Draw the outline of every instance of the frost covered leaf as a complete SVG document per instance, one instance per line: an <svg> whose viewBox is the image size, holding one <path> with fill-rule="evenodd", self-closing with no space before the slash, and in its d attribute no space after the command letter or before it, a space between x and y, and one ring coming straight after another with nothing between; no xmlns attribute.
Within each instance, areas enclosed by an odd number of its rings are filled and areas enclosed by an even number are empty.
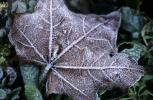
<svg viewBox="0 0 153 100"><path fill-rule="evenodd" d="M144 73L143 68L137 64L137 63L130 59L128 55L121 53L117 53L116 43L117 37L117 32L120 25L120 12L116 11L104 16L96 15L88 15L76 14L68 10L65 5L63 0L39 0L37 7L35 12L31 14L25 14L20 16L16 16L14 20L14 24L9 35L9 38L11 42L15 47L17 53L20 58L25 61L34 62L44 67L47 66L46 69L51 68L48 78L47 90L47 94L56 93L64 93L72 96L74 100L96 100L96 93L99 88L109 88L115 86L125 88L134 84Z"/></svg>

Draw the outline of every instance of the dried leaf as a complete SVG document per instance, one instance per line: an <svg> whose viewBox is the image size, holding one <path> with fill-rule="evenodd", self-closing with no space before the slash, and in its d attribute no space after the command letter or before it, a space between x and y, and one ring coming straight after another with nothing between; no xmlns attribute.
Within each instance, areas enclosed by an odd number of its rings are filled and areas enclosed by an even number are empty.
<svg viewBox="0 0 153 100"><path fill-rule="evenodd" d="M115 86L125 88L134 84L138 80L139 80L144 73L143 68L131 59L130 59L128 55L121 53L117 53L116 43L117 37L117 32L120 25L120 12L116 11L104 16L96 15L88 15L76 14L68 10L65 5L63 0L39 0L37 7L35 12L31 14L26 14L15 17L14 24L10 33L9 38L11 42L15 47L17 53L21 59L26 61L33 62L37 63L43 66L48 66L45 68L51 68L48 78L47 90L47 94L56 93L64 93L72 96L74 100L96 100L96 93L99 88L109 88Z"/></svg>

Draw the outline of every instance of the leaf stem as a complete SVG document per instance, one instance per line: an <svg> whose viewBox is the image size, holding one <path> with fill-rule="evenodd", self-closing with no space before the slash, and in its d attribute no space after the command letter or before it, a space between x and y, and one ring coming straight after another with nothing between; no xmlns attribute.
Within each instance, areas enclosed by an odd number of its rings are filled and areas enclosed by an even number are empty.
<svg viewBox="0 0 153 100"><path fill-rule="evenodd" d="M40 80L39 81L40 83L44 82L50 69L53 67L53 64L47 64L47 65L43 70L40 76Z"/></svg>

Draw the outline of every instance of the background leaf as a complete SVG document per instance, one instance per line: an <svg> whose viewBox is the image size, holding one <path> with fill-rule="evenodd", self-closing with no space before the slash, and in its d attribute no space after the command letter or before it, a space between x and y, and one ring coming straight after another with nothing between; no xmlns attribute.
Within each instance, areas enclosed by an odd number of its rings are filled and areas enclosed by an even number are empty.
<svg viewBox="0 0 153 100"><path fill-rule="evenodd" d="M24 84L25 91L25 95L27 100L43 100L42 95L38 89L39 77L39 70L36 66L27 64L26 65L22 65L20 66L21 72L24 82L25 86Z"/></svg>
<svg viewBox="0 0 153 100"><path fill-rule="evenodd" d="M6 91L5 91L2 89L0 89L0 99L3 100L7 97L7 95Z"/></svg>
<svg viewBox="0 0 153 100"><path fill-rule="evenodd" d="M130 49L125 49L121 52L124 53L128 54L133 60L134 60L138 62L138 60L139 60L142 55L143 57L145 50L146 52L146 47L142 44L137 43L133 43L133 47Z"/></svg>
<svg viewBox="0 0 153 100"><path fill-rule="evenodd" d="M136 32L140 32L142 29L144 25L145 21L143 16L136 14L134 10L128 7L124 7L121 9L122 17L122 25L121 25L123 29L127 31L132 33Z"/></svg>
<svg viewBox="0 0 153 100"><path fill-rule="evenodd" d="M151 21L147 23L143 28L141 32L141 35L145 44L148 46L148 44L149 40L153 40L153 21Z"/></svg>
<svg viewBox="0 0 153 100"><path fill-rule="evenodd" d="M36 86L31 84L26 84L25 87L25 95L27 100L43 100L42 96L40 92Z"/></svg>
<svg viewBox="0 0 153 100"><path fill-rule="evenodd" d="M34 9L36 5L38 0L30 0L28 3L28 12L34 12Z"/></svg>
<svg viewBox="0 0 153 100"><path fill-rule="evenodd" d="M25 13L27 11L27 7L26 3L21 1L22 0L15 0L17 1L13 2L11 12L14 13Z"/></svg>
<svg viewBox="0 0 153 100"><path fill-rule="evenodd" d="M27 64L23 65L21 65L20 68L23 79L25 84L33 84L38 85L39 74L39 70L36 66Z"/></svg>

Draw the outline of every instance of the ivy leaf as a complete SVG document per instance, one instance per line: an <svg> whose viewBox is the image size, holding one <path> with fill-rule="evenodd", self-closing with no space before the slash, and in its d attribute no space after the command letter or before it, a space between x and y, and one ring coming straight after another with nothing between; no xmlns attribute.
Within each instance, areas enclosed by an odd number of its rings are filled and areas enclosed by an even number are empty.
<svg viewBox="0 0 153 100"><path fill-rule="evenodd" d="M17 75L15 71L12 67L7 67L6 73L7 71L7 77L9 78L9 82L7 84L10 86L14 83L17 78Z"/></svg>
<svg viewBox="0 0 153 100"><path fill-rule="evenodd" d="M151 75L145 75L142 80L146 81L145 82L153 79L153 76Z"/></svg>
<svg viewBox="0 0 153 100"><path fill-rule="evenodd" d="M153 21L150 21L150 22L146 24L143 28L141 32L141 35L145 44L148 46L148 40L153 39L153 34L152 36L153 30Z"/></svg>
<svg viewBox="0 0 153 100"><path fill-rule="evenodd" d="M0 82L1 80L2 79L4 74L2 69L0 65Z"/></svg>
<svg viewBox="0 0 153 100"><path fill-rule="evenodd" d="M0 99L2 100L3 99L4 100L5 99L7 95L6 91L5 91L2 89L0 89Z"/></svg>
<svg viewBox="0 0 153 100"><path fill-rule="evenodd" d="M6 34L6 30L2 28L1 30L0 28L0 38L1 38Z"/></svg>
<svg viewBox="0 0 153 100"><path fill-rule="evenodd" d="M134 10L128 7L123 7L121 11L122 13L122 28L127 31L132 33L136 32L140 32L142 29L144 25L145 21L143 16L136 14Z"/></svg>
<svg viewBox="0 0 153 100"><path fill-rule="evenodd" d="M88 15L76 14L68 10L68 9L65 5L63 0L40 0L37 4L36 11L31 14L26 14L19 16L15 17L13 25L10 32L9 37L10 42L14 45L17 53L20 58L25 61L30 62L34 62L44 67L48 70L51 69L48 74L47 85L47 94L56 93L63 93L73 97L74 100L96 100L96 93L99 88L111 87L115 86L117 87L126 88L132 85L143 76L144 72L143 68L134 61L130 59L128 55L123 53L118 53L116 46L117 34L120 24L120 13L117 11L111 13L107 15Z"/></svg>
<svg viewBox="0 0 153 100"><path fill-rule="evenodd" d="M0 79L0 100L15 100L19 99L19 95L21 91L21 87L15 88L13 88L13 86L17 77L17 73L15 71L12 67L6 67L8 68L4 68L3 71L0 67L1 72L0 73L3 73L3 75Z"/></svg>
<svg viewBox="0 0 153 100"><path fill-rule="evenodd" d="M4 64L5 62L6 64L6 59L2 56L0 58L0 65Z"/></svg>
<svg viewBox="0 0 153 100"><path fill-rule="evenodd" d="M38 68L35 67L37 66L27 64L25 65L21 65L20 68L24 83L27 84L33 84L38 85L37 82L38 84L39 72Z"/></svg>
<svg viewBox="0 0 153 100"><path fill-rule="evenodd" d="M40 92L37 87L38 86L39 72L38 68L36 66L28 64L24 65L21 65L20 67L22 76L25 84L24 89L25 87L25 95L27 100L43 100L42 96Z"/></svg>
<svg viewBox="0 0 153 100"><path fill-rule="evenodd" d="M40 92L36 86L31 84L26 84L25 87L25 95L27 100L43 100L42 96Z"/></svg>
<svg viewBox="0 0 153 100"><path fill-rule="evenodd" d="M1 100L6 98L7 94L6 91L5 91L2 89L0 89L0 98Z"/></svg>
<svg viewBox="0 0 153 100"><path fill-rule="evenodd" d="M123 53L127 53L126 54L130 55L130 57L134 60L138 62L138 61L143 54L144 51L146 51L146 47L142 44L134 43L133 46L133 48L129 49L125 49L121 52Z"/></svg>
<svg viewBox="0 0 153 100"><path fill-rule="evenodd" d="M28 4L29 8L28 9L29 12L33 12L38 0L30 0Z"/></svg>
<svg viewBox="0 0 153 100"><path fill-rule="evenodd" d="M96 100L101 100L99 96L98 95L97 93L96 95Z"/></svg>
<svg viewBox="0 0 153 100"><path fill-rule="evenodd" d="M21 87L19 87L17 88L12 90L10 94L8 94L9 99L14 100L16 100L20 98L19 93L20 95L21 90Z"/></svg>
<svg viewBox="0 0 153 100"><path fill-rule="evenodd" d="M13 2L11 10L12 13L25 13L27 10L27 5L23 2L19 0L18 0L14 2Z"/></svg>

